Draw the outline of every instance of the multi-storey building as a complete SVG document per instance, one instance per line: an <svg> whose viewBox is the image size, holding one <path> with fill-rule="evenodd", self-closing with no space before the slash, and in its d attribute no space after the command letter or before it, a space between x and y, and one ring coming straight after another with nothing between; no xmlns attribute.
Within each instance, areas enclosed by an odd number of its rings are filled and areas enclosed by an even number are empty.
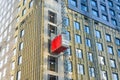
<svg viewBox="0 0 120 80"><path fill-rule="evenodd" d="M0 7L0 30L1 28L0 37L0 80L120 80L120 30L119 25L120 27L119 20L119 9L120 4L119 0L61 0L17 0L19 1L12 0L6 1L8 0L2 1L0 0L0 4L2 4ZM59 35L63 35L63 31L66 36L67 40L64 44L68 46L67 50L63 51L63 48L53 51L52 48L55 44L59 45L59 42L51 42ZM13 6L9 9L8 8L7 3ZM6 18L8 13L11 17ZM6 4L6 8L5 5L3 5ZM11 24L11 29L10 27ZM60 37L58 40L59 41ZM7 61L6 59L7 56Z"/></svg>
<svg viewBox="0 0 120 80"><path fill-rule="evenodd" d="M12 80L14 77L12 73L12 72L15 68L15 64L14 66L15 62L13 60L12 56L15 55L15 50L13 53L12 47L13 49L13 45L17 42L16 41L14 38L15 28L16 20L16 16L17 10L16 12L17 1L13 0L0 0L0 80L10 80L10 79Z"/></svg>

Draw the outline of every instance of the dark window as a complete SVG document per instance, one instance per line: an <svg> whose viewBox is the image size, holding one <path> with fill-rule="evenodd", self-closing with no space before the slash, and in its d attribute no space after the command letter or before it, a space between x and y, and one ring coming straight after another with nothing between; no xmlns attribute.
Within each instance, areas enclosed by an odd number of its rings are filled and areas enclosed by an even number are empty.
<svg viewBox="0 0 120 80"><path fill-rule="evenodd" d="M58 76L50 75L48 75L48 80L58 80Z"/></svg>
<svg viewBox="0 0 120 80"><path fill-rule="evenodd" d="M48 20L53 23L57 23L57 14L53 12L49 11L48 12Z"/></svg>
<svg viewBox="0 0 120 80"><path fill-rule="evenodd" d="M51 36L51 33L56 35L57 33L57 27L50 25L48 25L48 35Z"/></svg>
<svg viewBox="0 0 120 80"><path fill-rule="evenodd" d="M57 72L58 70L58 59L54 57L50 56L48 56L48 70L54 71Z"/></svg>

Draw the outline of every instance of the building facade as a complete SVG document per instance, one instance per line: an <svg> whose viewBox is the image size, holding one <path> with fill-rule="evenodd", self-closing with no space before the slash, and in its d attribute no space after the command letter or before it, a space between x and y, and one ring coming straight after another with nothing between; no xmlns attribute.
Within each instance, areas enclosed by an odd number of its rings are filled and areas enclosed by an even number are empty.
<svg viewBox="0 0 120 80"><path fill-rule="evenodd" d="M18 4L16 0L3 0L5 1L0 0L0 80L11 80L15 77L13 75L13 71L15 68L15 63L13 59L13 56L16 55L15 50L13 53L13 46L16 42L17 43L15 38L14 37L15 29L16 19L16 15L17 13L16 8L17 4Z"/></svg>
<svg viewBox="0 0 120 80"><path fill-rule="evenodd" d="M0 80L120 80L120 42L119 19L119 6L120 4L118 0L60 0L14 0L4 1L0 0L0 5L1 3L0 10L0 31L1 29L0 38ZM57 35L61 35L64 29L67 36L67 39L69 47L64 51L60 53L52 53L51 48L51 42ZM11 7L9 10L7 5L10 3ZM7 13L11 17L6 18ZM7 7L3 7L5 3ZM12 7L14 7L13 11L12 13ZM12 23L10 21L12 16ZM9 28L11 24L11 30ZM7 60L5 59L7 55ZM4 10L8 10L7 12Z"/></svg>

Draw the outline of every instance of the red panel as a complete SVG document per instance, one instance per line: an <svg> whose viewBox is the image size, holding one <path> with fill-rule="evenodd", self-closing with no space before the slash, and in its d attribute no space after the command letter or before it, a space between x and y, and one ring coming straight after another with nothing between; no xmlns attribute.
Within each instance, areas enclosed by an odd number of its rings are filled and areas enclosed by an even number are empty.
<svg viewBox="0 0 120 80"><path fill-rule="evenodd" d="M62 42L61 43L62 40L61 35L59 35L53 39L51 43L51 50L53 54L54 52L55 51L60 47Z"/></svg>
<svg viewBox="0 0 120 80"><path fill-rule="evenodd" d="M68 48L62 45L62 37L63 36L59 35L58 36L54 38L51 42L51 52L54 54L58 54L66 50Z"/></svg>

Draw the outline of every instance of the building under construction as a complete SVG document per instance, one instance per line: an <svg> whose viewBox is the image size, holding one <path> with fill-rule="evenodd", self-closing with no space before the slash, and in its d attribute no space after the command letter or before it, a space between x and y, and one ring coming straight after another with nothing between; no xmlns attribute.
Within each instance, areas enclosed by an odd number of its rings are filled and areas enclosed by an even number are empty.
<svg viewBox="0 0 120 80"><path fill-rule="evenodd" d="M120 0L3 0L5 1L0 0L0 80L120 80Z"/></svg>

